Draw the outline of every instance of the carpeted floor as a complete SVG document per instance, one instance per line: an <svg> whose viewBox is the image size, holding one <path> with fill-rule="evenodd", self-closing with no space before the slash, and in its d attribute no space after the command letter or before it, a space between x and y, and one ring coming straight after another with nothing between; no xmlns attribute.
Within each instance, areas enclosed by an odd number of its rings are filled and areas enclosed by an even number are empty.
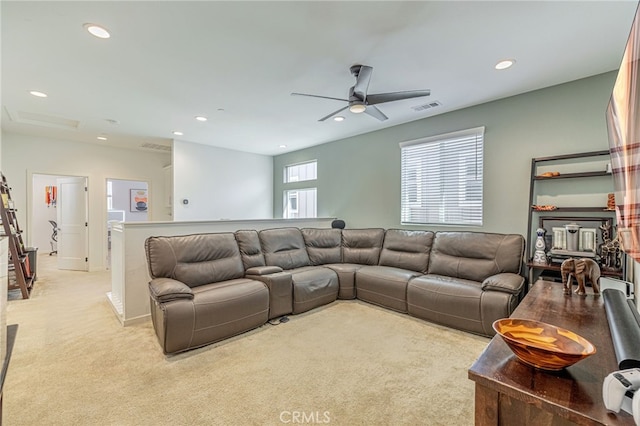
<svg viewBox="0 0 640 426"><path fill-rule="evenodd" d="M358 301L340 301L292 318L287 324L268 325L220 343L172 357L162 355L150 322L122 328L112 312L105 295L110 289L109 273L55 271L55 258L40 255L38 267L39 277L29 300L9 300L6 323L20 325L4 390L3 421L8 425L274 425L291 424L380 425L473 425L473 382L467 379L467 370L488 344L489 339L434 325Z"/></svg>

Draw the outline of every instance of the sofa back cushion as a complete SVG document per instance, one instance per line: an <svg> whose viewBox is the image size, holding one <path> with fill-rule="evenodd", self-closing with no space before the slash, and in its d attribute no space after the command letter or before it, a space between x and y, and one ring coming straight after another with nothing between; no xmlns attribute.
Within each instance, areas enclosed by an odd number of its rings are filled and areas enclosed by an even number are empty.
<svg viewBox="0 0 640 426"><path fill-rule="evenodd" d="M182 282L190 287L244 277L244 270L239 250L233 233L218 233L214 234L199 234L179 236L169 236L149 237L145 242L145 247L149 271L152 278L171 278Z"/></svg>
<svg viewBox="0 0 640 426"><path fill-rule="evenodd" d="M369 229L346 229L342 230L342 261L345 263L351 263L367 265L377 265L378 263L384 237L384 229L378 228L373 228Z"/></svg>
<svg viewBox="0 0 640 426"><path fill-rule="evenodd" d="M301 230L311 265L320 265L334 263L340 263L342 258L341 253L341 229L319 229L305 228Z"/></svg>
<svg viewBox="0 0 640 426"><path fill-rule="evenodd" d="M524 252L524 239L521 235L509 234L500 234L468 232L436 232L430 258L428 273L472 280L480 282L492 275L505 272L520 273Z"/></svg>
<svg viewBox="0 0 640 426"><path fill-rule="evenodd" d="M423 273L427 273L429 262L429 257L434 237L433 231L391 229L386 231L383 246L380 255L379 265L400 268Z"/></svg>
<svg viewBox="0 0 640 426"><path fill-rule="evenodd" d="M254 267L264 266L266 265L263 253L261 247L258 232L255 230L238 230L235 234L242 260L245 270Z"/></svg>
<svg viewBox="0 0 640 426"><path fill-rule="evenodd" d="M300 228L279 228L277 229L269 229L260 231L259 235L260 242L267 266L278 266L286 270L310 265L310 262Z"/></svg>

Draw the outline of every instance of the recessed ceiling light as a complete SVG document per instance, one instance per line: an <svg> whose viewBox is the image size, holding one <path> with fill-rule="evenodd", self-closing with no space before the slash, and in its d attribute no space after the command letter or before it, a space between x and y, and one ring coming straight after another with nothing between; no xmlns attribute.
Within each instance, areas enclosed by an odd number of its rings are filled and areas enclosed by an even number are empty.
<svg viewBox="0 0 640 426"><path fill-rule="evenodd" d="M502 60L495 65L495 69L500 70L508 69L509 68L514 65L515 61L516 60L510 59L505 59L507 60Z"/></svg>
<svg viewBox="0 0 640 426"><path fill-rule="evenodd" d="M107 139L107 137L103 136L98 136L97 139L102 141L106 141Z"/></svg>
<svg viewBox="0 0 640 426"><path fill-rule="evenodd" d="M173 134L177 136L182 136L183 134L183 132L177 131L173 131Z"/></svg>
<svg viewBox="0 0 640 426"><path fill-rule="evenodd" d="M197 116L194 118L198 121L205 122L209 119L207 117L201 116Z"/></svg>
<svg viewBox="0 0 640 426"><path fill-rule="evenodd" d="M341 116L336 116L332 119L335 121L339 122L344 121L345 117Z"/></svg>
<svg viewBox="0 0 640 426"><path fill-rule="evenodd" d="M106 39L110 38L110 34L107 29L103 27L96 24L89 23L85 23L83 26L88 32L94 36L102 39Z"/></svg>
<svg viewBox="0 0 640 426"><path fill-rule="evenodd" d="M285 144L281 145L278 147L283 149L288 147L286 146L288 145L283 145Z"/></svg>
<svg viewBox="0 0 640 426"><path fill-rule="evenodd" d="M46 98L48 95L42 92L36 91L30 91L29 93L34 96L44 98Z"/></svg>

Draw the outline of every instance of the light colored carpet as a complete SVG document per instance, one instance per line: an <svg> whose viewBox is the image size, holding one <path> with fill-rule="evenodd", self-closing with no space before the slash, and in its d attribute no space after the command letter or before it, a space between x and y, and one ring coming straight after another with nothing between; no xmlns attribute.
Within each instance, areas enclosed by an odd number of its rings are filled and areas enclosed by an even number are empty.
<svg viewBox="0 0 640 426"><path fill-rule="evenodd" d="M172 357L163 356L150 323L122 328L113 314L105 296L110 287L109 274L53 270L55 257L39 256L39 275L30 300L10 300L8 306L8 324L19 323L18 335L4 389L4 420L6 425L277 425L298 422L344 425L473 425L473 383L467 377L467 370L488 343L489 339L434 325L358 301L342 301L293 317L287 324L268 325L220 343Z"/></svg>

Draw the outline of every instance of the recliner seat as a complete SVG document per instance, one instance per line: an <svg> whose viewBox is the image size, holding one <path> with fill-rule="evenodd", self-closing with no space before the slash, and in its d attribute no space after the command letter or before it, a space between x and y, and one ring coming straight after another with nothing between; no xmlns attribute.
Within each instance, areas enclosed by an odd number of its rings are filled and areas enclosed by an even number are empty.
<svg viewBox="0 0 640 426"><path fill-rule="evenodd" d="M152 237L146 240L146 250L150 275L154 278L150 284L152 322L162 349L166 353L174 353L198 347L224 339L262 325L268 320L269 304L269 293L264 283L244 277L245 273L235 236L231 233L204 234L174 237Z"/></svg>

